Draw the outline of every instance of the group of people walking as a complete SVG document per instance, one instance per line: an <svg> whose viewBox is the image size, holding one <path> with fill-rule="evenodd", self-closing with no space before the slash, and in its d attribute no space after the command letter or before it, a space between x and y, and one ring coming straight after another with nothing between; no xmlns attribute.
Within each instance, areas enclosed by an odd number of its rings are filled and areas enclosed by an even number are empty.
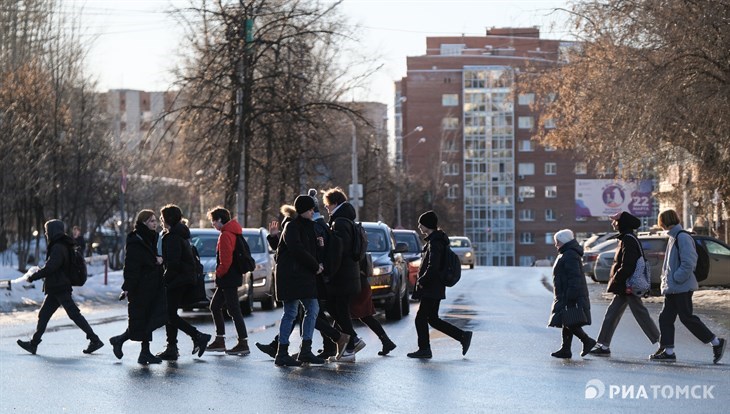
<svg viewBox="0 0 730 414"><path fill-rule="evenodd" d="M270 344L256 343L258 349L274 358L276 366L294 366L332 362L355 362L355 354L367 345L354 330L353 319L360 320L377 335L383 345L378 355L388 355L396 346L376 318L368 277L372 275L372 263L369 255L354 254L360 237L354 208L340 187L324 191L323 200L329 215L329 223L320 215L316 189L297 197L293 206L286 205L280 210L284 215L280 230L278 221L271 222L268 241L275 253L276 299L284 304L278 334ZM215 291L209 304L215 327L215 338L202 332L178 315L184 297L194 284L200 270L187 225L178 206L170 204L161 208L159 217L164 227L161 237L158 233L158 217L153 210L142 210L137 215L133 231L127 235L121 299L128 300L128 323L125 331L109 340L117 359L123 358L123 346L128 341L142 342L138 362L145 365L177 360L179 356L178 331L182 330L192 340L192 353L200 357L207 351L244 356L250 353L246 327L236 292L243 283L243 275L252 269L244 269L239 256L245 242L240 225L224 207L216 207L208 212L210 224L220 232L216 250ZM430 210L419 217L419 228L426 238L426 248L413 297L422 301L415 320L419 349L407 355L413 358L431 358L428 325L461 342L463 355L468 351L473 332L461 330L438 317L439 303L445 297L445 287L438 274L448 245L448 237L438 227L438 217ZM44 279L45 299L40 311L36 331L30 341L17 340L18 345L34 355L49 320L59 306L63 306L69 316L86 334L90 342L84 353L91 353L104 346L72 300L72 286L68 276L75 241L65 233L65 224L59 220L50 220L45 225L48 242L48 260L40 271L29 277L29 281ZM153 332L162 326L166 327L166 349L155 355L149 350ZM226 348L224 309L233 319L238 338L235 347ZM297 321L301 324L301 348L293 356L289 352L289 340ZM322 334L323 348L316 354L312 351L315 328ZM162 247L158 255L158 237Z"/></svg>
<svg viewBox="0 0 730 414"><path fill-rule="evenodd" d="M548 326L562 328L562 347L550 355L557 358L572 358L571 348L573 335L582 342L581 356L592 355L606 357L611 355L610 344L621 317L628 306L642 330L652 344L659 343L658 350L648 358L655 361L675 361L674 325L677 317L696 338L712 347L713 363L718 363L722 358L727 341L713 334L692 310L692 295L699 287L694 271L697 264L697 255L693 239L682 227L677 213L673 209L660 212L658 219L659 226L668 232L668 241L661 270L661 292L664 297L664 304L659 316L658 328L642 301L627 283L634 273L641 258L645 259L641 243L633 232L642 225L638 218L624 211L610 217L618 242L607 290L614 295L606 311L597 340L592 339L582 328L591 324L590 300L581 262L583 249L575 239L572 231L566 228L554 234L555 245L559 253L553 268L554 299Z"/></svg>

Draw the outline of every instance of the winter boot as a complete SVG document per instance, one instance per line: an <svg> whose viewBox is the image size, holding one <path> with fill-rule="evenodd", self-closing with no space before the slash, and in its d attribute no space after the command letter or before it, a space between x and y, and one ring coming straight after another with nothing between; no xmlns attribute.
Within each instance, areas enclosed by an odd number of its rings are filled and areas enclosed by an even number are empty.
<svg viewBox="0 0 730 414"><path fill-rule="evenodd" d="M239 338L237 343L234 347L230 349L225 351L227 355L232 355L245 356L250 354L249 344L248 346L247 338Z"/></svg>
<svg viewBox="0 0 730 414"><path fill-rule="evenodd" d="M212 337L211 335L203 333L199 331L192 337L193 343L193 349L192 353L194 356L197 352L197 357L202 357L207 348L208 344Z"/></svg>
<svg viewBox="0 0 730 414"><path fill-rule="evenodd" d="M142 341L142 348L137 361L140 364L144 365L155 364L159 364L162 362L162 358L156 356L151 354L148 341Z"/></svg>
<svg viewBox="0 0 730 414"><path fill-rule="evenodd" d="M581 357L584 357L590 353L592 349L596 346L597 342L597 341L589 337L588 337L583 340L582 339L583 346L582 350L580 354Z"/></svg>
<svg viewBox="0 0 730 414"><path fill-rule="evenodd" d="M431 348L420 349L420 347L417 351L413 352L407 354L407 357L411 358L428 359L432 358L432 353L430 349Z"/></svg>
<svg viewBox="0 0 730 414"><path fill-rule="evenodd" d="M388 355L388 353L396 348L396 344L392 342L388 336L387 335L383 335L380 339L382 343L382 350L378 352L378 355L383 356Z"/></svg>
<svg viewBox="0 0 730 414"><path fill-rule="evenodd" d="M108 340L113 347L113 352L117 359L122 359L123 355L122 347L124 342L129 339L129 334L127 330L123 334L113 337Z"/></svg>
<svg viewBox="0 0 730 414"><path fill-rule="evenodd" d="M278 334L271 343L267 344L262 344L257 342L255 345L259 350L268 355L272 358L276 358L277 349L278 343Z"/></svg>
<svg viewBox="0 0 730 414"><path fill-rule="evenodd" d="M302 363L291 357L288 353L289 344L278 344L278 348L275 360L275 365L280 366L301 366Z"/></svg>
<svg viewBox="0 0 730 414"><path fill-rule="evenodd" d="M323 337L323 349L319 350L317 357L321 358L327 361L329 357L337 356L337 346L334 341L327 337Z"/></svg>
<svg viewBox="0 0 730 414"><path fill-rule="evenodd" d="M156 356L163 360L171 361L175 361L178 359L179 355L178 349L176 344L168 344L163 352L157 354Z"/></svg>
<svg viewBox="0 0 730 414"><path fill-rule="evenodd" d="M313 354L311 350L312 340L303 340L301 346L300 351L298 355L297 360L303 363L318 364L324 364L325 360Z"/></svg>
<svg viewBox="0 0 730 414"><path fill-rule="evenodd" d="M42 341L41 340L33 341L35 340L27 341L17 340L17 344L22 348L28 352L34 355L36 354L38 344Z"/></svg>
<svg viewBox="0 0 730 414"><path fill-rule="evenodd" d="M90 342L86 349L83 350L83 353L88 354L90 354L104 346L104 343L97 337L95 338L90 340Z"/></svg>
<svg viewBox="0 0 730 414"><path fill-rule="evenodd" d="M561 348L557 351L554 352L550 355L556 358L570 359L572 356L571 348L573 335L571 332L566 329L563 329L562 336L562 343Z"/></svg>
<svg viewBox="0 0 730 414"><path fill-rule="evenodd" d="M225 342L224 336L222 336L218 335L207 347L207 351L212 352L224 352L226 351Z"/></svg>
<svg viewBox="0 0 730 414"><path fill-rule="evenodd" d="M466 355L467 352L470 346L473 334L473 332L471 331L465 331L462 338L460 342L462 346L462 355Z"/></svg>

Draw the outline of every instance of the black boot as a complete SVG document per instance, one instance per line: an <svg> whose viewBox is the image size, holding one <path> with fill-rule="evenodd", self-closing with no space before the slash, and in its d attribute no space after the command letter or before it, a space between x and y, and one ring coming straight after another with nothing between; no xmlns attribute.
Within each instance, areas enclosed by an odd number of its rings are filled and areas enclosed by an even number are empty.
<svg viewBox="0 0 730 414"><path fill-rule="evenodd" d="M278 343L278 334L271 343L267 344L255 343L256 347L261 351L268 355L272 358L276 358L277 349Z"/></svg>
<svg viewBox="0 0 730 414"><path fill-rule="evenodd" d="M167 344L166 349L162 352L157 354L156 356L163 360L171 361L175 361L178 359L179 355L178 349L176 344Z"/></svg>
<svg viewBox="0 0 730 414"><path fill-rule="evenodd" d="M550 355L556 358L561 358L568 359L572 357L571 347L573 335L567 328L563 328L562 333L562 343L561 348L557 351L554 352Z"/></svg>
<svg viewBox="0 0 730 414"><path fill-rule="evenodd" d="M123 334L113 337L108 340L113 347L113 352L117 359L122 359L123 355L122 347L124 342L129 339L129 334L127 330Z"/></svg>
<svg viewBox="0 0 730 414"><path fill-rule="evenodd" d="M288 353L288 344L285 345L280 343L278 347L277 353L275 361L275 365L280 366L301 366L302 363L291 357Z"/></svg>
<svg viewBox="0 0 730 414"><path fill-rule="evenodd" d="M413 352L407 354L407 357L412 358L424 359L428 359L432 358L432 353L430 349L431 348L419 348L417 351Z"/></svg>
<svg viewBox="0 0 730 414"><path fill-rule="evenodd" d="M40 340L35 340L27 341L17 340L17 344L22 348L28 352L34 355L36 354L38 344L42 341Z"/></svg>
<svg viewBox="0 0 730 414"><path fill-rule="evenodd" d="M139 356L137 362L142 365L155 364L159 364L162 362L162 358L155 356L151 354L148 341L142 341L142 348Z"/></svg>
<svg viewBox="0 0 730 414"><path fill-rule="evenodd" d="M327 360L330 357L337 355L337 344L332 339L323 336L323 349L318 352L317 357Z"/></svg>
<svg viewBox="0 0 730 414"><path fill-rule="evenodd" d="M90 342L86 349L83 350L83 353L88 354L90 354L104 346L104 343L99 339L101 338L95 337L97 338L90 339Z"/></svg>
<svg viewBox="0 0 730 414"><path fill-rule="evenodd" d="M298 355L297 360L304 363L317 364L324 364L325 360L313 354L311 350L312 340L303 340L301 346L300 351Z"/></svg>
<svg viewBox="0 0 730 414"><path fill-rule="evenodd" d="M392 342L388 336L386 335L382 335L384 336L380 337L382 344L382 350L378 352L378 355L383 356L387 355L389 352L396 348L396 344Z"/></svg>
<svg viewBox="0 0 730 414"><path fill-rule="evenodd" d="M194 344L192 353L193 355L197 353L198 357L201 357L207 348L208 344L212 338L212 336L198 331L192 339Z"/></svg>

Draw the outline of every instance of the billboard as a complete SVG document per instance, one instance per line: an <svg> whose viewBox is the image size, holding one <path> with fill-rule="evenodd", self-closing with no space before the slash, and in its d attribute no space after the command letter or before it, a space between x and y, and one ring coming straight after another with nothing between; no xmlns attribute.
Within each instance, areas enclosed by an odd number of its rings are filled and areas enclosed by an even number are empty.
<svg viewBox="0 0 730 414"><path fill-rule="evenodd" d="M647 217L652 215L653 207L653 201L652 197L653 185L651 180L633 181L589 179L575 181L576 217L594 217L609 216L621 211L627 211L637 217Z"/></svg>

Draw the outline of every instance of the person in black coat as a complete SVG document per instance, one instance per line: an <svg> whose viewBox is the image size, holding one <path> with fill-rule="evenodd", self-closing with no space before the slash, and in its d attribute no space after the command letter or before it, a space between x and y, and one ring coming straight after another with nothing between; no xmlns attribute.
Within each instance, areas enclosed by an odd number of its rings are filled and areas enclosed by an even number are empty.
<svg viewBox="0 0 730 414"><path fill-rule="evenodd" d="M581 356L585 356L596 345L596 341L591 338L583 331L582 326L591 325L590 300L586 281L582 269L581 258L583 254L583 249L574 238L573 232L568 229L557 231L554 236L555 245L559 253L553 268L554 301L548 326L562 328L562 345L560 349L550 355L557 358L572 358L571 348L572 337L576 336L582 341L583 345ZM584 322L567 325L563 320L563 316L566 309L577 307L583 315Z"/></svg>
<svg viewBox="0 0 730 414"><path fill-rule="evenodd" d="M149 345L152 338L152 332L165 324L167 316L164 287L162 277L163 270L162 266L163 260L157 253L158 234L156 230L158 223L155 213L151 210L141 210L137 215L134 231L128 234L126 242L124 268L123 273L124 279L120 300L126 298L128 302L128 329L120 335L110 338L114 354L120 360L123 356L122 344L128 340L141 341L141 351L138 358L138 363L145 365L162 363L162 359L152 354Z"/></svg>
<svg viewBox="0 0 730 414"><path fill-rule="evenodd" d="M420 305L415 320L415 325L418 337L418 350L407 354L411 358L432 358L429 336L429 325L461 343L462 347L462 355L466 354L470 346L473 331L465 331L439 318L438 313L441 300L445 299L445 291L446 287L441 280L441 273L445 265L443 261L450 242L447 235L438 228L438 218L434 211L427 211L418 218L418 229L425 236L424 256L420 267L416 284L413 295L414 299L420 299Z"/></svg>
<svg viewBox="0 0 730 414"><path fill-rule="evenodd" d="M162 253L164 269L163 278L167 291L167 321L166 325L167 343L166 349L156 355L164 360L176 360L179 356L177 341L178 330L181 330L191 337L193 344L193 354L203 355L212 336L201 332L178 315L178 309L181 305L185 291L193 286L196 275L195 261L190 243L190 232L188 228L182 221L182 213L179 207L175 205L167 205L161 209L165 230L162 237Z"/></svg>
<svg viewBox="0 0 730 414"><path fill-rule="evenodd" d="M275 361L276 366L297 366L305 362L313 364L324 364L324 360L311 353L312 338L319 309L317 290L316 275L323 271L323 265L317 261L317 241L312 218L314 211L314 201L308 195L299 195L294 203L298 216L285 226L278 244L276 255L276 299L284 303L284 309L280 323L278 348ZM289 339L300 303L304 308L304 316L302 334L302 344L297 360L288 355Z"/></svg>
<svg viewBox="0 0 730 414"><path fill-rule="evenodd" d="M635 271L643 252L639 241L632 232L641 226L640 220L628 212L620 212L610 217L613 228L620 233L616 237L619 241L610 275L607 291L615 295L606 310L604 318L597 340L597 345L589 354L600 356L610 356L610 345L612 337L627 306L629 306L634 317L641 328L652 344L659 342L660 333L658 328L639 296L634 295L630 288L625 284Z"/></svg>
<svg viewBox="0 0 730 414"><path fill-rule="evenodd" d="M343 191L339 188L332 188L325 192L323 198L325 206L329 213L329 224L334 236L339 239L342 253L339 263L334 263L326 281L327 296L326 300L329 313L335 320L335 328L351 336L344 352L336 359L354 363L355 354L365 346L365 342L357 336L353 326L349 308L353 298L359 293L361 288L359 262L353 258L353 247L357 236L355 224L356 214L353 206L349 203Z"/></svg>
<svg viewBox="0 0 730 414"><path fill-rule="evenodd" d="M43 268L27 278L28 282L43 279L43 291L46 295L39 312L36 330L30 341L17 340L19 346L32 354L36 354L37 348L46 329L48 322L59 307L63 307L69 317L86 335L90 342L87 348L82 351L88 355L101 348L104 344L95 333L72 299L72 283L67 275L71 270L71 255L75 245L73 239L65 233L65 225L62 221L54 219L46 222L44 226L48 245L47 252L47 259Z"/></svg>

